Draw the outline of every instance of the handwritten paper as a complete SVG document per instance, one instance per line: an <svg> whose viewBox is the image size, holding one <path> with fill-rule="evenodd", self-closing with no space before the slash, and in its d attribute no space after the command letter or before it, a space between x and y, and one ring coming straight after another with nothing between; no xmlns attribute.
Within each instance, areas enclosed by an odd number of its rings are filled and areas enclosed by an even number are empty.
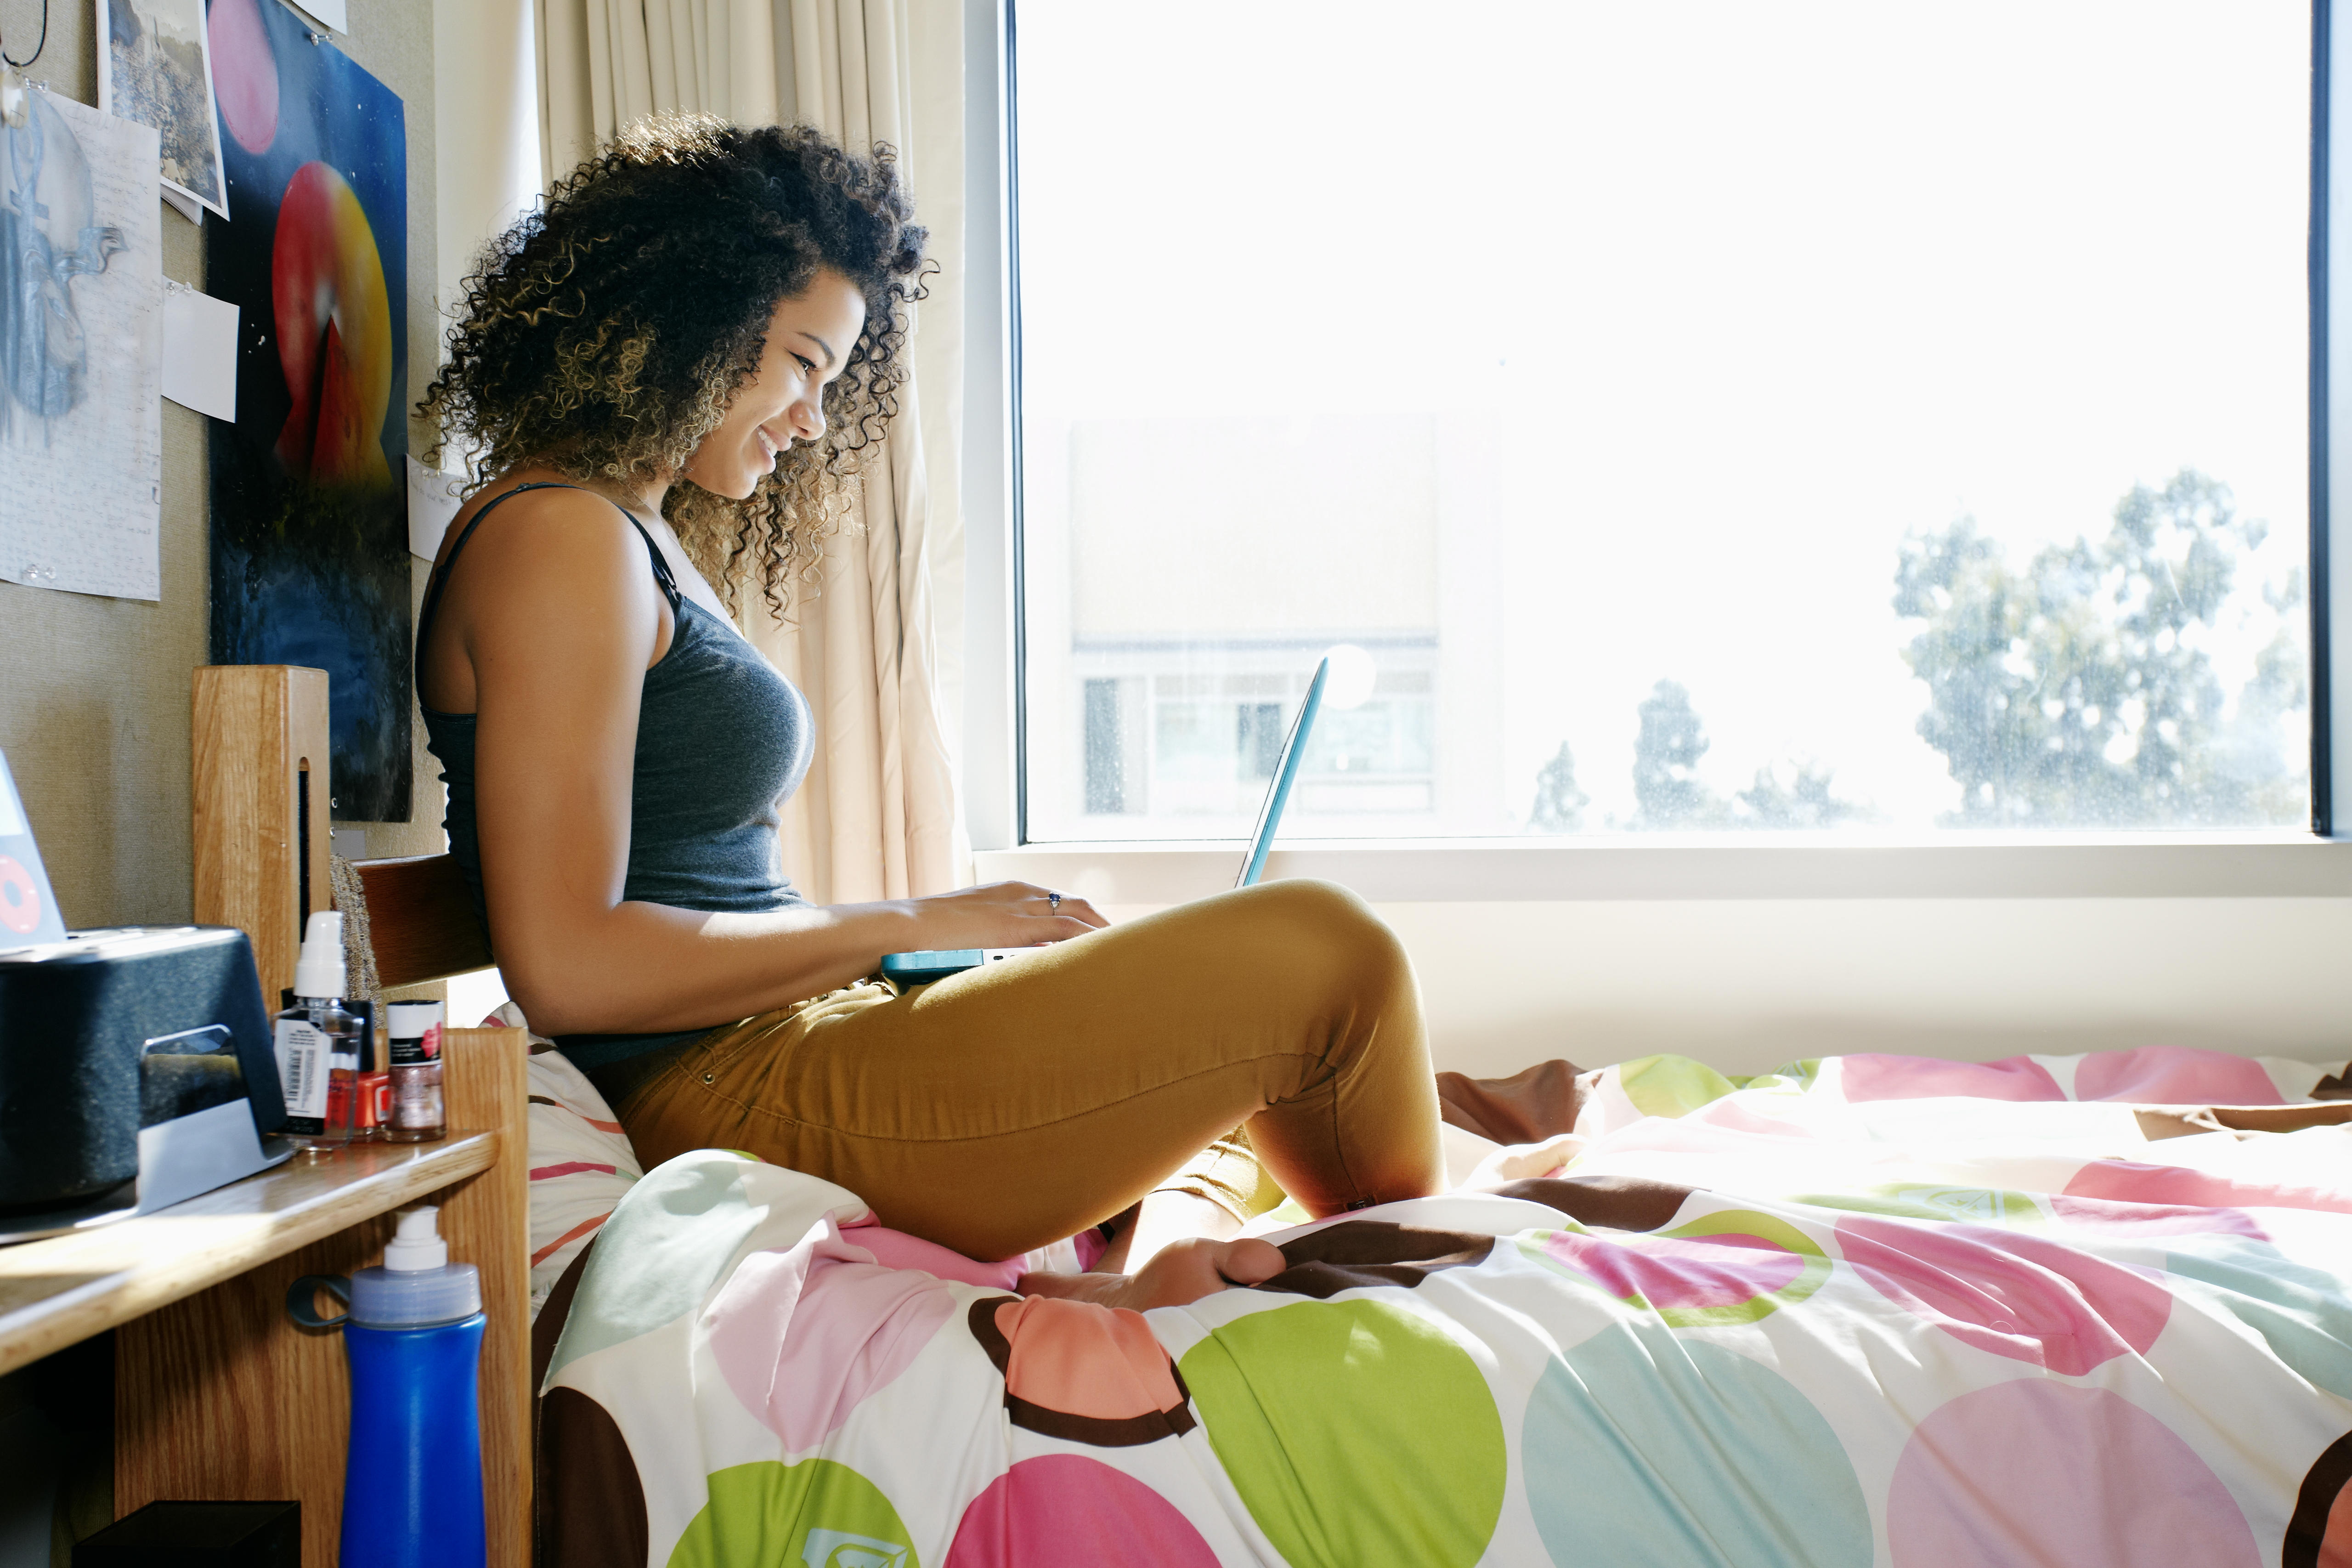
<svg viewBox="0 0 2352 1568"><path fill-rule="evenodd" d="M27 586L151 600L159 598L161 312L159 139L153 128L114 118L46 90L28 91L24 125L0 124L0 167L12 174L0 190L0 246L27 274L0 302L0 578Z"/></svg>

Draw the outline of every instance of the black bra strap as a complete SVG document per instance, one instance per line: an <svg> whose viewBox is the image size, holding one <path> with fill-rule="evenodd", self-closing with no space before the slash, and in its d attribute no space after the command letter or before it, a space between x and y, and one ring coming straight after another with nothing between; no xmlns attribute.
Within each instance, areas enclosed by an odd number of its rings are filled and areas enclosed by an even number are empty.
<svg viewBox="0 0 2352 1568"><path fill-rule="evenodd" d="M479 509L470 520L433 575L420 613L415 643L417 658L421 663L426 636L457 556L487 516L510 498L539 489L564 488L586 490L586 487L549 481L526 483L501 494ZM639 533L647 550L656 582L676 615L682 614L682 595L667 562L644 525L616 500L612 502Z"/></svg>

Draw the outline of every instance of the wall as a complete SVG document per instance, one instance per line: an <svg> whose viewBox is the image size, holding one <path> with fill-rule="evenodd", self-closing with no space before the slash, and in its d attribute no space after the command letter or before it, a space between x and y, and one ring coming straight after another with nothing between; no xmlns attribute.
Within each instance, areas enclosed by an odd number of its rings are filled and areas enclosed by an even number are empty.
<svg viewBox="0 0 2352 1568"><path fill-rule="evenodd" d="M440 145L468 150L439 170L435 193L438 294L445 303L457 298L460 284L486 241L509 226L535 203L541 187L533 12L530 0L433 0L435 116Z"/></svg>
<svg viewBox="0 0 2352 1568"><path fill-rule="evenodd" d="M35 590L0 581L0 736L68 926L182 922L191 918L190 672L207 660L207 471L204 416L166 401L163 406L162 597L154 604ZM84 1530L110 1512L101 1501L107 1487L102 1433L84 1445L95 1462L59 1473L60 1427L42 1409L44 1389L61 1387L52 1408L107 1409L102 1339L68 1366L73 1351L0 1380L0 1568L31 1568L51 1563L51 1498L63 1479ZM437 363L435 40L434 0L351 0L352 34L335 42L404 101L409 185L407 317L412 404ZM26 75L83 103L96 103L96 61L91 0L49 0L47 47ZM370 855L424 854L442 847L439 772L424 752L421 723L415 731L417 784L411 823L361 826ZM202 287L202 235L167 206L162 216L164 274ZM0 36L16 58L29 52L41 26L42 0L0 0ZM421 601L425 564L412 561L413 597Z"/></svg>
<svg viewBox="0 0 2352 1568"><path fill-rule="evenodd" d="M163 407L162 599L152 604L37 590L0 581L0 737L69 926L184 921L191 916L190 671L207 661L207 473L204 416L166 401ZM437 360L434 8L429 0L353 0L351 35L336 43L401 97L405 106L409 191L407 316L411 401L421 393ZM90 0L50 0L47 49L26 75L87 104L96 102L96 58ZM415 730L417 792L411 823L366 826L368 854L427 853L441 847L438 771L423 752L421 723ZM164 273L202 287L202 234L166 206L163 217ZM0 0L0 26L10 54L23 58L40 31L41 0ZM413 562L413 594L421 596L425 564Z"/></svg>
<svg viewBox="0 0 2352 1568"><path fill-rule="evenodd" d="M1754 1073L1804 1057L1875 1050L1974 1060L2168 1044L2344 1064L2352 1047L2352 899L2322 897L1829 899L1641 899L1543 901L1391 901L1375 898L1372 907L1403 941L1420 980L1437 1067L1496 1077L1555 1056L1591 1068L1654 1053L1689 1054L1729 1073ZM982 873L1085 887L983 855ZM1097 902L1115 922L1165 906Z"/></svg>
<svg viewBox="0 0 2352 1568"><path fill-rule="evenodd" d="M1591 1068L1657 1052L1695 1056L1729 1073L1757 1072L1804 1057L1877 1050L1972 1060L2167 1044L2343 1064L2352 1050L2352 846L2304 839L2176 840L1885 844L1480 840L1441 846L1278 843L1266 875L1318 877L1356 889L1402 939L1416 967L1438 1067L1496 1077L1554 1056ZM1025 880L1086 896L1114 921L1131 918L1230 886L1240 846L1041 846L977 854L981 879Z"/></svg>
<svg viewBox="0 0 2352 1568"><path fill-rule="evenodd" d="M1755 1073L1802 1057L1881 1049L1967 1059L2171 1044L2343 1063L2352 1047L2352 900L2322 898L1632 900L1613 902L1392 903L1376 907L1404 941L1421 976L1439 1066L1494 1077L1554 1055L1591 1067L1663 1051L1695 1056L1728 1073Z"/></svg>

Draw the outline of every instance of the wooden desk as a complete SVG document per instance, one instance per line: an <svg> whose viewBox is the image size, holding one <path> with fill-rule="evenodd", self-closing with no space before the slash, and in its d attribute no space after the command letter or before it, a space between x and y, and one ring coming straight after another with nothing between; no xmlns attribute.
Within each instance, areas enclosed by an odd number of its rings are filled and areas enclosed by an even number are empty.
<svg viewBox="0 0 2352 1568"><path fill-rule="evenodd" d="M299 1500L305 1564L336 1563L350 1403L341 1336L297 1330L283 1311L287 1287L304 1274L343 1274L380 1261L399 1206L434 1201L454 1258L479 1266L488 1320L480 1373L486 1490L492 1568L524 1568L529 1560L529 1453L527 1197L520 1030L458 1030L446 1037L446 1082L454 1123L502 1130L455 1131L442 1142L416 1145L363 1144L283 1165L160 1212L82 1233L0 1249L0 1373L108 1329L116 1330L114 1511L119 1518L156 1499Z"/></svg>
<svg viewBox="0 0 2352 1568"><path fill-rule="evenodd" d="M165 1210L85 1232L0 1249L0 1374L101 1331L112 1329L410 1203L490 1167L499 1153L498 1133L457 1131L442 1142L404 1146L367 1144L313 1160L299 1153L283 1165Z"/></svg>

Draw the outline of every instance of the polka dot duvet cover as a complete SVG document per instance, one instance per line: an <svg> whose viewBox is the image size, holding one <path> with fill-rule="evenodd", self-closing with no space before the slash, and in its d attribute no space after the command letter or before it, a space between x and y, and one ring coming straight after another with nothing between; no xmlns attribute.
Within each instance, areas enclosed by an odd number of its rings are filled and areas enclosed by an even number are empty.
<svg viewBox="0 0 2352 1568"><path fill-rule="evenodd" d="M1144 1314L1017 1295L899 1264L919 1256L842 1188L726 1151L687 1153L637 1180L553 1291L539 1321L541 1560L572 1565L829 1568L1617 1565L2164 1568L2352 1563L2352 1126L2158 1138L2125 1101L2006 1093L1983 1075L1907 1097L1888 1058L1805 1065L1739 1086L1688 1064L1606 1069L1579 1118L1581 1149L1550 1174L1271 1231L1289 1267L1267 1283Z"/></svg>

